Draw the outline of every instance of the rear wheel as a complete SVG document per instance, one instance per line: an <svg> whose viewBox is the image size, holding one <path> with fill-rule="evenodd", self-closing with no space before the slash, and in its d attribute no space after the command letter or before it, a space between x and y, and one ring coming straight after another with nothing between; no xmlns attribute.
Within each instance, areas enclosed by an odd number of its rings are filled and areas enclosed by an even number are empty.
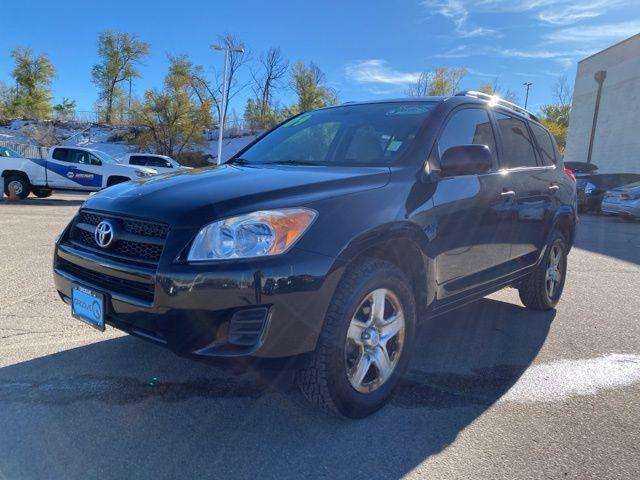
<svg viewBox="0 0 640 480"><path fill-rule="evenodd" d="M362 418L381 408L389 399L407 365L412 347L416 320L416 308L412 291L404 274L392 264L379 260L367 260L346 273L333 298L316 350L308 362L297 374L297 382L304 395L315 404L329 410L351 418Z"/></svg>
<svg viewBox="0 0 640 480"><path fill-rule="evenodd" d="M567 244L565 238L558 232L554 232L550 242L541 261L527 279L522 282L518 288L520 298L524 305L528 308L536 310L548 310L554 308L557 304L562 294L566 278L567 262Z"/></svg>
<svg viewBox="0 0 640 480"><path fill-rule="evenodd" d="M12 189L18 198L23 199L27 198L30 192L30 184L27 178L23 176L16 175L5 178L5 195L9 196Z"/></svg>

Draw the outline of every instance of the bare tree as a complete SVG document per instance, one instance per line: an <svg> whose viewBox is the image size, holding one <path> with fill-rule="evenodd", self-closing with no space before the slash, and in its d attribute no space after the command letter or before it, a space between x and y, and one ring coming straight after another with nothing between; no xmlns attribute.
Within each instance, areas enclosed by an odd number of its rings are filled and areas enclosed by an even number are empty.
<svg viewBox="0 0 640 480"><path fill-rule="evenodd" d="M282 80L287 74L289 62L283 57L279 47L272 47L260 55L259 60L260 72L252 72L254 94L259 105L259 113L261 118L265 118L272 106L273 100L273 92L281 84Z"/></svg>
<svg viewBox="0 0 640 480"><path fill-rule="evenodd" d="M427 96L430 88L431 80L431 72L421 72L418 78L415 83L409 86L405 92L407 96Z"/></svg>
<svg viewBox="0 0 640 480"><path fill-rule="evenodd" d="M570 87L566 76L559 76L554 86L553 91L553 97L556 104L561 105L566 105L571 104L572 100L572 92Z"/></svg>
<svg viewBox="0 0 640 480"><path fill-rule="evenodd" d="M458 90L460 82L467 75L467 71L466 67L450 68L442 66L432 71L426 71L421 73L415 83L407 89L406 94L410 96L447 96L454 95Z"/></svg>
<svg viewBox="0 0 640 480"><path fill-rule="evenodd" d="M481 92L491 95L495 95L503 99L516 104L518 103L519 99L517 95L513 90L509 89L504 89L501 84L499 77L495 77L492 83L486 83L480 86L478 90Z"/></svg>
<svg viewBox="0 0 640 480"><path fill-rule="evenodd" d="M189 79L189 84L194 94L202 104L209 103L215 111L218 123L223 116L226 122L227 111L222 113L223 72L213 68L213 79L209 78L202 66L193 64L184 54L181 58L181 67ZM218 42L221 46L229 47L234 49L245 48L244 52L229 52L229 61L227 67L227 91L228 101L226 111L230 101L251 82L238 84L238 73L250 60L250 55L243 42L234 35L228 34L219 37Z"/></svg>

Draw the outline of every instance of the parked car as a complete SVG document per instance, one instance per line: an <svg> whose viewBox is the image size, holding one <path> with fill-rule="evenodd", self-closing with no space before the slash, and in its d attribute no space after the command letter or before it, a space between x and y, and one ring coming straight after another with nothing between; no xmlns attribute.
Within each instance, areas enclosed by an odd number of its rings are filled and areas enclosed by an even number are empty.
<svg viewBox="0 0 640 480"><path fill-rule="evenodd" d="M622 218L632 220L640 218L640 181L625 186L609 190L605 194L602 203L602 209L603 213L620 215Z"/></svg>
<svg viewBox="0 0 640 480"><path fill-rule="evenodd" d="M26 158L8 149L4 149L5 154L0 155L0 176L4 178L5 194L9 194L10 187L18 197L24 199L32 192L38 197L42 198L49 197L54 190L69 190L91 192L134 179L142 178L158 174L155 170L144 167L134 167L117 163L112 157L101 151L78 147L67 147L58 146L50 148L48 159L38 159Z"/></svg>
<svg viewBox="0 0 640 480"><path fill-rule="evenodd" d="M565 168L571 169L574 174L577 178L596 173L599 168L594 164L585 162L569 161L564 162Z"/></svg>
<svg viewBox="0 0 640 480"><path fill-rule="evenodd" d="M600 212L603 199L606 191L615 188L629 184L633 182L640 181L640 174L626 173L614 173L612 174L588 174L578 175L576 184L578 200L578 207L580 211L585 211Z"/></svg>
<svg viewBox="0 0 640 480"><path fill-rule="evenodd" d="M159 173L168 173L190 169L190 167L183 166L173 159L167 156L152 154L131 153L123 156L120 161L124 164L138 166L144 166L152 168Z"/></svg>
<svg viewBox="0 0 640 480"><path fill-rule="evenodd" d="M408 363L419 319L437 316L507 286L515 286L525 307L537 310L553 309L561 297L576 224L576 184L565 170L552 136L532 115L515 105L475 92L455 96L354 103L303 113L285 122L245 147L222 168L207 168L120 185L91 197L64 231L55 245L54 273L56 289L77 318L103 331L105 323L182 354L201 358L286 359L295 364L297 383L310 402L349 417L364 417L381 407L390 397Z"/></svg>

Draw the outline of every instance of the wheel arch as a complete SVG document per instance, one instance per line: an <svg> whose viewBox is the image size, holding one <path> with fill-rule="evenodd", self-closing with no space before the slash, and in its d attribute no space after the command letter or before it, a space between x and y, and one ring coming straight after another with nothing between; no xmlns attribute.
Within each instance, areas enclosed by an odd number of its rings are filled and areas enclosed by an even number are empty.
<svg viewBox="0 0 640 480"><path fill-rule="evenodd" d="M31 180L27 172L26 172L19 170L15 170L7 169L2 172L1 176L4 178L8 178L12 176L18 176L26 178L26 179L29 183L31 186Z"/></svg>
<svg viewBox="0 0 640 480"><path fill-rule="evenodd" d="M410 222L399 222L378 227L355 238L338 256L338 262L346 266L345 270L355 263L366 258L374 258L384 260L393 264L406 274L410 282L420 314L422 313L435 297L435 285L429 280L434 278L434 266L432 258L428 255L428 240L425 233L416 225Z"/></svg>
<svg viewBox="0 0 640 480"><path fill-rule="evenodd" d="M132 178L122 175L111 175L107 177L106 184L105 186L108 187L121 183L127 182L132 180Z"/></svg>
<svg viewBox="0 0 640 480"><path fill-rule="evenodd" d="M556 214L553 221L552 226L548 233L548 238L552 235L554 231L559 231L568 242L568 250L570 251L574 243L576 231L576 225L577 225L575 213L570 207L567 207L559 210Z"/></svg>

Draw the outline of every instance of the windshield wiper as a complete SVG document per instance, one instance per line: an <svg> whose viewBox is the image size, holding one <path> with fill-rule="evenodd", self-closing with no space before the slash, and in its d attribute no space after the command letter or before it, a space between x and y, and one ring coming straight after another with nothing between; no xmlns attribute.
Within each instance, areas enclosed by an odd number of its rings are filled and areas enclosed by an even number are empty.
<svg viewBox="0 0 640 480"><path fill-rule="evenodd" d="M234 157L230 158L225 164L233 164L248 165L253 164L253 163L244 158L240 157Z"/></svg>
<svg viewBox="0 0 640 480"><path fill-rule="evenodd" d="M280 161L265 162L262 164L267 164L288 165L292 165L313 166L320 166L327 165L327 163L296 160L278 160Z"/></svg>

